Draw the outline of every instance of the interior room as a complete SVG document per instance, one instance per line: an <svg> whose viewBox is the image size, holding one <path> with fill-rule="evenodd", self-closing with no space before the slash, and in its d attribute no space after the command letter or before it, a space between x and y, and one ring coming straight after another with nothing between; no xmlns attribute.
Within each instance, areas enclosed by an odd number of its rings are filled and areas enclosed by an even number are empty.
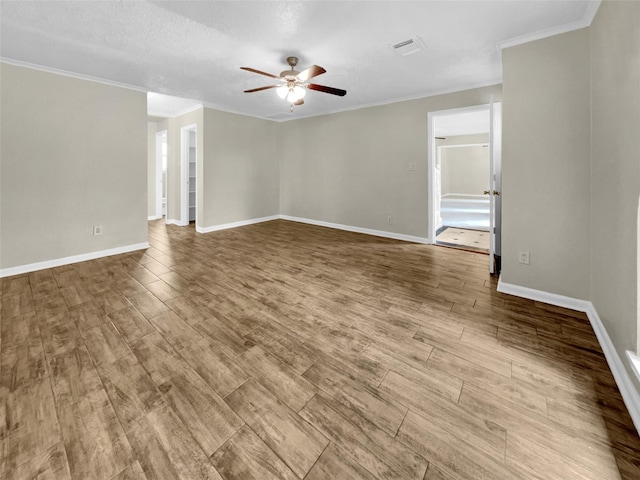
<svg viewBox="0 0 640 480"><path fill-rule="evenodd" d="M546 2L481 0L457 2L243 2L16 2L0 1L0 478L14 479L417 479L640 479L640 142L640 2L575 0ZM439 118L448 112L489 111L489 129L442 132ZM483 253L438 245L442 226L488 234Z"/></svg>
<svg viewBox="0 0 640 480"><path fill-rule="evenodd" d="M436 159L432 174L435 179L435 188L438 192L435 204L435 244L485 253L490 251L491 206L489 193L491 172L490 138L491 122L489 105L485 108L474 108L467 111L440 115L435 118L434 134L436 146Z"/></svg>

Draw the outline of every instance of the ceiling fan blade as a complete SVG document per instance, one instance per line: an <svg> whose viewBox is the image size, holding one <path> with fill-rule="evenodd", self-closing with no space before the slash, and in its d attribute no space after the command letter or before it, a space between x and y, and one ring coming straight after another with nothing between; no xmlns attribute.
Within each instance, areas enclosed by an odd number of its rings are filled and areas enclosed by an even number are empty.
<svg viewBox="0 0 640 480"><path fill-rule="evenodd" d="M309 89L340 96L345 96L347 92L346 91L346 90L339 89L316 84L308 84L307 87Z"/></svg>
<svg viewBox="0 0 640 480"><path fill-rule="evenodd" d="M239 67L242 69L251 72L259 74L273 78L279 78L279 77L272 74L261 71L248 67Z"/></svg>
<svg viewBox="0 0 640 480"><path fill-rule="evenodd" d="M317 65L314 65L310 67L299 73L296 77L300 82L305 82L310 79L314 77L322 74L326 72L324 68Z"/></svg>
<svg viewBox="0 0 640 480"><path fill-rule="evenodd" d="M276 88L280 87L282 85L271 85L269 86L261 87L248 90L245 90L244 93L251 93L269 89Z"/></svg>
<svg viewBox="0 0 640 480"><path fill-rule="evenodd" d="M304 100L302 99L300 99L297 101L292 105L296 105L296 106L304 104Z"/></svg>

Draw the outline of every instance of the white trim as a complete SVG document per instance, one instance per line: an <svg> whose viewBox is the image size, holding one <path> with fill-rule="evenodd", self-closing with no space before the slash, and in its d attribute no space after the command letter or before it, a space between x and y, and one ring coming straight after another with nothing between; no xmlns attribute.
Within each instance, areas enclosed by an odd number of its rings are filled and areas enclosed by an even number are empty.
<svg viewBox="0 0 640 480"><path fill-rule="evenodd" d="M636 389L627 371L600 318L592 303L588 302L589 308L586 312L597 338L604 353L617 385L637 431L640 433L640 394Z"/></svg>
<svg viewBox="0 0 640 480"><path fill-rule="evenodd" d="M165 222L168 225L185 226L181 224L180 220L175 219L171 219L167 218Z"/></svg>
<svg viewBox="0 0 640 480"><path fill-rule="evenodd" d="M351 107L334 109L318 114L312 114L308 115L300 114L301 110L296 110L295 114L287 118L275 119L270 116L282 113L288 113L283 110L282 112L274 112L267 115L254 115L220 106L210 102L204 102L203 107L229 113L281 123L295 120L339 113L392 104L400 102L425 99L430 97L476 89L501 85L503 81L501 77L500 78L489 80L484 82L472 83L463 86L440 89L409 96L401 97L397 97L393 99L356 105Z"/></svg>
<svg viewBox="0 0 640 480"><path fill-rule="evenodd" d="M251 219L206 227L195 226L198 233L207 233L259 223L280 219L295 222L308 224L341 230L381 237L422 244L427 244L432 243L426 238L391 232L370 229L322 221L307 218L284 215L275 215L264 217Z"/></svg>
<svg viewBox="0 0 640 480"><path fill-rule="evenodd" d="M162 215L151 215L153 216L148 216L147 221L152 221L157 220L162 218Z"/></svg>
<svg viewBox="0 0 640 480"><path fill-rule="evenodd" d="M6 57L0 57L0 62L12 65L31 69L64 76L103 84L116 87L139 91L147 93L148 89L143 87L114 81L68 71L46 66L26 62Z"/></svg>
<svg viewBox="0 0 640 480"><path fill-rule="evenodd" d="M468 84L464 86L440 89L414 95L402 97L398 97L391 99L378 102L372 102L351 107L327 111L321 114L301 115L286 119L278 120L266 117L257 117L267 120L279 122L284 122L317 116L328 115L367 108L387 105L401 102L425 99L430 97L488 87L501 85L503 81L502 77L488 81Z"/></svg>
<svg viewBox="0 0 640 480"><path fill-rule="evenodd" d="M594 19L597 13L602 2L602 0L590 0L582 20L587 24L584 26L590 26Z"/></svg>
<svg viewBox="0 0 640 480"><path fill-rule="evenodd" d="M427 162L428 166L427 191L428 200L427 221L427 228L429 243L431 244L435 242L437 226L436 225L436 205L440 200L436 195L436 189L435 178L437 149L444 147L436 145L436 125L438 117L446 116L490 110L490 104L481 104L427 112ZM486 143L480 143L477 145L483 145Z"/></svg>
<svg viewBox="0 0 640 480"><path fill-rule="evenodd" d="M76 255L45 261L8 268L0 269L0 278L61 266L81 262L92 260L108 256L116 255L149 248L148 242L144 242L100 251Z"/></svg>
<svg viewBox="0 0 640 480"><path fill-rule="evenodd" d="M586 312L591 302L561 295L551 293L544 291L529 288L503 282L501 276L498 281L497 291L503 293L512 295L549 304L582 312Z"/></svg>
<svg viewBox="0 0 640 480"><path fill-rule="evenodd" d="M546 38L576 30L590 26L596 14L601 3L601 0L590 0L583 16L580 20L541 30L531 33L515 37L501 41L496 44L497 49L499 50Z"/></svg>
<svg viewBox="0 0 640 480"><path fill-rule="evenodd" d="M497 288L500 292L579 311L586 313L594 332L601 347L614 378L637 431L640 433L640 394L635 388L628 372L620 356L614 346L592 302L573 298L502 282L500 277ZM634 370L638 366L631 362L631 366ZM630 361L632 360L627 352Z"/></svg>
<svg viewBox="0 0 640 480"><path fill-rule="evenodd" d="M204 108L204 104L200 103L180 111L176 113L169 114L161 112L157 112L152 110L147 111L148 115L153 116L169 119L167 118L176 118L183 115L187 114L200 109Z"/></svg>
<svg viewBox="0 0 640 480"><path fill-rule="evenodd" d="M268 116L255 115L218 105L211 102L203 102L171 116L158 112L148 111L146 114L163 118L175 118L200 108L208 108L223 112L271 121L278 123L324 115L328 115L366 108L386 105L405 101L418 100L434 96L500 85L502 84L502 78L497 78L488 81L472 83L457 87L440 89L414 95L376 102L372 102L351 107L334 109L320 114L296 115L289 118L275 119ZM0 62L46 72L99 83L148 93L152 91L144 87L122 83L114 81L40 65L30 63L5 57L0 57Z"/></svg>
<svg viewBox="0 0 640 480"><path fill-rule="evenodd" d="M385 231L376 230L316 220L307 218L284 215L275 215L264 217L251 219L206 227L195 226L198 233L208 233L220 230L228 229L280 219L295 222L308 224L341 230L381 237L422 244L427 244L431 243L427 238Z"/></svg>
<svg viewBox="0 0 640 480"><path fill-rule="evenodd" d="M428 244L432 243L426 238L391 232L351 226L315 220L306 218L289 216L287 215L280 215L279 218L285 220L331 228L375 236L388 238L415 243Z"/></svg>
<svg viewBox="0 0 640 480"><path fill-rule="evenodd" d="M163 186L162 177L163 173L162 168L162 144L166 142L168 147L168 129L163 129L165 130L156 131L155 136L155 203L155 218L161 218L163 214L162 205L162 192ZM162 142L164 138L165 142Z"/></svg>
<svg viewBox="0 0 640 480"><path fill-rule="evenodd" d="M638 379L639 382L640 380L640 356L636 355L635 353L627 349L626 354L626 355L631 366L633 371Z"/></svg>
<svg viewBox="0 0 640 480"><path fill-rule="evenodd" d="M278 215L272 215L274 216L269 216L234 222L223 224L216 225L209 227L204 227L196 226L196 231L199 233L208 233L216 231L239 227L275 220L282 218Z"/></svg>
<svg viewBox="0 0 640 480"><path fill-rule="evenodd" d="M441 149L449 148L470 147L474 147L479 146L484 147L488 147L490 142L482 142L478 143L460 144L443 145L439 145L438 148L443 148ZM486 134L490 134L490 132L481 132L477 134L479 135Z"/></svg>
<svg viewBox="0 0 640 480"><path fill-rule="evenodd" d="M436 232L437 228L436 221L436 214L441 215L436 211L440 202L436 194L436 161L439 151L435 136L435 125L438 112L428 112L427 117L427 184L427 200L428 204L427 219L427 230L429 243L434 243L436 238ZM437 190L441 193L441 188Z"/></svg>

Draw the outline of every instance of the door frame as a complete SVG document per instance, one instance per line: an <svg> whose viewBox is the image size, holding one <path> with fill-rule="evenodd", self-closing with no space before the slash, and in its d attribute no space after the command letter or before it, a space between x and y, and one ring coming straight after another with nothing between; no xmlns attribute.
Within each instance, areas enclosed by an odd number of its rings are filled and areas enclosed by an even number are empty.
<svg viewBox="0 0 640 480"><path fill-rule="evenodd" d="M501 267L501 237L502 227L501 223L502 211L502 182L501 178L502 140L502 105L501 101L494 101L492 96L490 106L490 179L489 189L490 205L490 241L489 270L491 274L500 273Z"/></svg>
<svg viewBox="0 0 640 480"><path fill-rule="evenodd" d="M180 225L185 226L189 225L189 212L188 210L189 198L189 133L194 130L196 134L196 166L198 151L197 145L198 141L197 124L194 123L180 128L181 154L181 180L180 197L181 201L180 216ZM197 217L197 197L196 195L196 219ZM196 169L196 177L197 175L197 167Z"/></svg>
<svg viewBox="0 0 640 480"><path fill-rule="evenodd" d="M168 148L168 129L156 131L155 144L156 149L155 188L156 193L155 198L155 217L158 219L162 218L163 214L162 209L162 145L162 138L164 135ZM167 218L166 212L164 217Z"/></svg>
<svg viewBox="0 0 640 480"><path fill-rule="evenodd" d="M428 130L427 137L428 189L427 243L436 244L436 205L439 204L439 200L436 196L435 180L437 148L435 138L435 132L438 117L444 117L457 114L477 112L491 109L489 104L484 104L480 105L470 106L443 110L428 112L427 125Z"/></svg>

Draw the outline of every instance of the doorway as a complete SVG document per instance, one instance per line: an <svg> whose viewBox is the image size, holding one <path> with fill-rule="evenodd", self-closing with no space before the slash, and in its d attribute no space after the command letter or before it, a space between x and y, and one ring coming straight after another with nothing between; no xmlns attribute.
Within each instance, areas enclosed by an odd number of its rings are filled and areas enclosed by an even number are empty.
<svg viewBox="0 0 640 480"><path fill-rule="evenodd" d="M187 225L191 222L197 222L197 211L196 207L197 203L197 125L193 124L181 128L181 175L182 179L181 184L181 225Z"/></svg>
<svg viewBox="0 0 640 480"><path fill-rule="evenodd" d="M488 254L490 245L490 218L489 197L483 193L489 189L490 161L489 154L488 133L441 137L437 149L436 167L440 172L440 215L438 219L435 240L436 244Z"/></svg>
<svg viewBox="0 0 640 480"><path fill-rule="evenodd" d="M168 155L168 142L167 137L168 133L167 129L156 133L156 187L155 191L156 193L156 218L167 217L167 177Z"/></svg>
<svg viewBox="0 0 640 480"><path fill-rule="evenodd" d="M489 254L489 267L491 274L499 270L500 240L500 131L500 103L489 104L428 113L428 141L429 189L428 230L430 243Z"/></svg>

